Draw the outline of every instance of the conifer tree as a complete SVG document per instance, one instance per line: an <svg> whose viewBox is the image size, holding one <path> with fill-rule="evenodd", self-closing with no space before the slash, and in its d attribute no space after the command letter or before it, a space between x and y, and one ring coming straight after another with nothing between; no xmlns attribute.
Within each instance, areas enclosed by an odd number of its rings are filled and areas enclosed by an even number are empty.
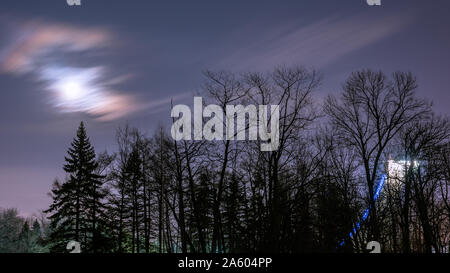
<svg viewBox="0 0 450 273"><path fill-rule="evenodd" d="M65 157L64 171L69 175L68 179L62 184L56 181L52 191L53 203L47 211L53 214L50 217L52 231L51 240L53 244L52 250L57 252L64 251L66 243L73 240L80 242L83 251L95 252L98 248L97 242L101 234L99 228L101 224L102 212L103 207L102 200L106 195L102 187L104 177L97 173L98 163L96 159L95 151L87 135L85 127L83 122L81 122L76 135L68 151L68 156Z"/></svg>
<svg viewBox="0 0 450 273"><path fill-rule="evenodd" d="M23 224L21 231L18 237L18 247L17 251L20 253L29 253L30 251L31 246L30 242L31 237L31 233L29 225L27 221L26 220Z"/></svg>

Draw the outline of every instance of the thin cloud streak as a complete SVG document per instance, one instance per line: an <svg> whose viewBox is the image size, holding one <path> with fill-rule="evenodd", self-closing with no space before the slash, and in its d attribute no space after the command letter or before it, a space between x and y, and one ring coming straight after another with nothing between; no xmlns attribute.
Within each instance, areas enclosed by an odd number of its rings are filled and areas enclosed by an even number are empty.
<svg viewBox="0 0 450 273"><path fill-rule="evenodd" d="M326 18L299 28L295 25L279 27L266 31L262 37L256 37L246 47L236 50L220 62L219 66L235 67L242 70L256 67L267 68L281 64L300 63L313 65L317 67L325 67L350 53L364 48L392 35L401 30L411 22L413 18L407 14L387 17L378 17L374 18L365 14L361 14L346 18L335 16Z"/></svg>

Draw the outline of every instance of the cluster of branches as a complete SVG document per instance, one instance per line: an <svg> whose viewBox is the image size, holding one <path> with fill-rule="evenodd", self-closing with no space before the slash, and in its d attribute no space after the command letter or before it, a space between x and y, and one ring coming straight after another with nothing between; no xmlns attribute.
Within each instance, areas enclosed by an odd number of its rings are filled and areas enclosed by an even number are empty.
<svg viewBox="0 0 450 273"><path fill-rule="evenodd" d="M104 153L95 158L82 124L69 152L65 169L70 175L63 184L55 183L53 191L54 202L48 211L51 221L53 251L59 251L71 240L81 241L83 251L147 253L154 252L195 252L199 253L276 252L288 253L309 252L364 251L367 241L379 240L384 251L448 252L450 230L449 197L450 159L448 155L449 128L447 119L433 116L430 104L415 97L416 81L410 73L395 73L391 79L382 73L366 70L354 73L348 78L339 97L329 97L322 108L312 99L321 80L317 72L298 67L281 67L268 74L256 73L236 74L225 72L206 72L202 95L226 112L226 104L280 105L279 150L268 152L260 151L260 141L207 141L174 141L163 128L149 137L137 129L126 126L117 130L118 151L113 154ZM374 197L376 183L384 169L383 164L391 156L422 162L418 166L408 165L404 176L395 178L399 187L388 185L377 203ZM350 239L349 234L356 226L366 207L370 208L369 218Z"/></svg>

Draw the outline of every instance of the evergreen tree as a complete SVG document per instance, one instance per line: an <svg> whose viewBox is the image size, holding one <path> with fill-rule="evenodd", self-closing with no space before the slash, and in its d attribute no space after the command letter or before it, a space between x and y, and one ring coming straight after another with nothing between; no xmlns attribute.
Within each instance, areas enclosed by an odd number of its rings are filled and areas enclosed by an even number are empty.
<svg viewBox="0 0 450 273"><path fill-rule="evenodd" d="M56 181L52 190L53 202L49 209L45 212L53 213L50 217L50 224L53 231L51 236L52 250L57 252L64 251L66 245L71 239L81 243L83 251L94 252L100 247L96 244L102 235L99 227L102 223L101 219L103 215L102 211L104 207L102 200L106 194L102 186L104 177L98 174L98 165L94 149L90 142L83 122L81 122L76 135L68 151L68 156L65 157L64 171L69 174L69 178L62 184Z"/></svg>
<svg viewBox="0 0 450 273"><path fill-rule="evenodd" d="M36 220L34 220L32 227L32 232L33 236L38 238L41 237L41 228L39 222Z"/></svg>
<svg viewBox="0 0 450 273"><path fill-rule="evenodd" d="M18 247L17 252L22 253L29 253L31 249L31 233L29 225L27 221L26 220L23 224L21 231L18 238Z"/></svg>
<svg viewBox="0 0 450 273"><path fill-rule="evenodd" d="M29 245L31 254L32 253L40 253L47 252L44 241L42 237L41 227L37 219L35 219L32 226L32 230L30 232L30 245Z"/></svg>

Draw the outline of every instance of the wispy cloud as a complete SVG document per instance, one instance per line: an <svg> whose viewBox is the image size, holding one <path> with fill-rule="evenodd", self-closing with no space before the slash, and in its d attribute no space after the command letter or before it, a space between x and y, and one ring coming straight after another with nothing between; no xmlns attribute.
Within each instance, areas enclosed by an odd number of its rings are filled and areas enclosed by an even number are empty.
<svg viewBox="0 0 450 273"><path fill-rule="evenodd" d="M95 48L104 47L108 45L112 38L108 31L101 29L83 29L71 26L55 24L47 24L36 22L33 24L25 24L17 30L19 32L16 39L14 40L6 51L1 67L4 72L15 73L23 73L31 70L35 68L36 62L39 58L46 54L51 54L51 51L58 48L67 51L77 52L86 51Z"/></svg>
<svg viewBox="0 0 450 273"><path fill-rule="evenodd" d="M412 21L412 17L405 14L385 17L375 17L364 14L347 16L334 16L316 21L307 25L299 26L295 23L282 26L277 26L264 32L264 35L254 37L251 42L247 43L238 50L233 51L223 59L219 65L243 69L254 68L266 68L283 63L287 64L292 63L310 64L319 67L326 66L351 53L371 45L401 30ZM249 37L254 34L248 33ZM246 35L241 33L238 35Z"/></svg>

